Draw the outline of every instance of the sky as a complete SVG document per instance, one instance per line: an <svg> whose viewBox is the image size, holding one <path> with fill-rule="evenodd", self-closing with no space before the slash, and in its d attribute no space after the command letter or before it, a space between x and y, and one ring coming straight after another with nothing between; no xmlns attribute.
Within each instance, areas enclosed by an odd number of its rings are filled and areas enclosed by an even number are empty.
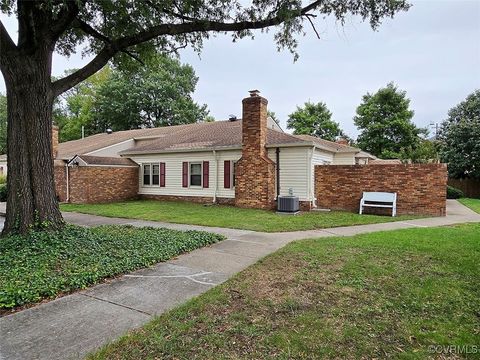
<svg viewBox="0 0 480 360"><path fill-rule="evenodd" d="M245 39L233 44L231 37L222 35L207 40L200 56L190 49L183 50L180 54L180 60L193 66L199 79L194 97L198 103L207 104L211 115L220 120L227 119L231 113L241 118L241 100L248 95L248 90L258 89L269 102L268 109L274 111L285 129L288 115L307 101L324 102L333 114L333 118L349 136L355 137L359 134L353 122L356 108L367 92L372 93L392 81L411 98L411 107L415 112L413 120L418 126L428 127L430 123L438 123L446 118L448 110L480 86L480 0L425 0L411 1L413 5L408 12L400 12L392 19L385 19L377 31L373 31L367 23L362 23L358 18L350 17L344 27L330 18L319 21L317 27L321 38L317 39L312 30L306 26L307 36L300 37L299 58L296 62L288 51L277 52L272 33L256 33L255 40ZM67 58L55 55L53 61L53 75L61 75L66 69L79 68L89 60L78 54ZM1 17L12 37L16 37L16 19ZM2 77L0 83L0 92L6 92Z"/></svg>

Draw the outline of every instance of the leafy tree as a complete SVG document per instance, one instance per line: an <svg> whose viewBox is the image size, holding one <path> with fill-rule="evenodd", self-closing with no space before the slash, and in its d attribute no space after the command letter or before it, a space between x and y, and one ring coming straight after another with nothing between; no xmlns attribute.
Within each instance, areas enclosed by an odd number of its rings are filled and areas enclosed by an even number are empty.
<svg viewBox="0 0 480 360"><path fill-rule="evenodd" d="M60 100L55 103L54 110L54 119L59 128L60 141L67 141L81 138L82 134L82 126L84 127L85 137L99 132L103 132L105 129L98 130L98 122L100 122L98 113L97 104L100 90L109 81L112 76L112 69L107 65L101 70L62 94ZM67 70L67 75L77 70Z"/></svg>
<svg viewBox="0 0 480 360"><path fill-rule="evenodd" d="M410 5L404 0L380 0L376 1L352 0L346 2L334 0L315 0L302 7L302 1L270 0L258 0L247 6L238 0L228 1L175 1L171 2L160 0L131 1L95 0L0 0L0 11L9 15L15 14L18 20L18 41L14 42L0 20L0 66L6 85L8 99L8 155L11 160L9 165L7 214L3 233L25 232L32 227L41 224L43 228L61 228L64 224L55 195L51 140L51 126L54 99L101 69L112 59L117 64L127 66L132 63L131 59L147 58L153 51L171 52L189 45L200 52L204 38L209 38L213 32L231 32L234 40L253 35L252 30L263 29L276 26L278 30L274 38L279 48L288 48L294 53L297 45L295 35L304 33L304 24L315 25L315 15L327 16L331 15L343 23L347 16L355 15L369 21L373 28L377 28L384 16L393 17L398 11L407 10ZM92 55L93 59L82 68L56 81L51 82L52 55L54 51L63 55L69 55L77 51L79 43L86 47L84 51Z"/></svg>
<svg viewBox="0 0 480 360"><path fill-rule="evenodd" d="M7 150L7 97L0 93L0 154L5 154Z"/></svg>
<svg viewBox="0 0 480 360"><path fill-rule="evenodd" d="M182 65L178 60L163 56L154 56L146 63L134 71L124 71L117 69L113 69L108 65L98 72L61 95L62 99L54 109L54 120L60 128L60 141L66 141L81 138L83 125L86 136L103 132L108 128L118 131L138 128L174 125L190 123L204 120L207 113L206 105L200 106L195 103L191 96L198 80L192 67L188 65ZM71 69L67 74L76 71Z"/></svg>
<svg viewBox="0 0 480 360"><path fill-rule="evenodd" d="M421 138L420 134L426 134L426 129L418 128L411 120L415 112L409 109L410 101L406 96L406 92L399 90L395 84L389 83L386 87L379 90L374 94L367 93L363 96L363 100L356 110L357 115L354 118L354 122L361 132L357 139L357 145L364 150L369 152L381 158L398 158L402 148L410 148L415 149L419 144Z"/></svg>
<svg viewBox="0 0 480 360"><path fill-rule="evenodd" d="M327 107L325 103L321 102L315 104L310 102L306 102L303 107L297 107L296 111L289 115L289 119L287 121L287 129L294 129L294 134L298 135L302 134L316 136L326 140L335 141L337 137L342 135L343 133L338 123L332 120L332 114Z"/></svg>
<svg viewBox="0 0 480 360"><path fill-rule="evenodd" d="M193 101L192 96L198 80L192 67L188 65L183 65L176 59L164 56L156 56L135 71L114 71L113 76L105 82L98 92L97 107L100 131L108 127L115 131L147 127L158 127L192 123L203 121L208 113L206 105L201 106Z"/></svg>
<svg viewBox="0 0 480 360"><path fill-rule="evenodd" d="M440 152L442 161L448 163L449 175L454 178L473 178L480 179L480 90L476 90L463 101L451 109L448 113L448 118L442 123L439 134L439 139L441 144L441 148Z"/></svg>
<svg viewBox="0 0 480 360"><path fill-rule="evenodd" d="M437 146L435 142L425 139L421 139L418 144L418 145L414 147L410 146L406 148L402 148L399 153L399 158L405 163L424 163L437 162L439 158Z"/></svg>

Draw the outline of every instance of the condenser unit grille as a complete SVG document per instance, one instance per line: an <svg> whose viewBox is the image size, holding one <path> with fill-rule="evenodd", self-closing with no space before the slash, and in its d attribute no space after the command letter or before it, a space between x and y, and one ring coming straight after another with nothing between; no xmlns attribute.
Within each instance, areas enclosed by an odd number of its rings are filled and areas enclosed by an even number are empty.
<svg viewBox="0 0 480 360"><path fill-rule="evenodd" d="M278 199L277 210L280 212L298 212L299 210L299 198L295 196L279 196Z"/></svg>

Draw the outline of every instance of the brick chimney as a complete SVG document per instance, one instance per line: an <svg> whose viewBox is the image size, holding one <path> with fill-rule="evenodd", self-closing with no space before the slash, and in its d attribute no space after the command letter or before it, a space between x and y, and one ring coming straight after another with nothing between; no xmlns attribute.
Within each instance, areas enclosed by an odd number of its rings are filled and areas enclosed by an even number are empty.
<svg viewBox="0 0 480 360"><path fill-rule="evenodd" d="M59 135L59 130L58 126L54 125L52 125L52 150L53 158L56 159L58 153Z"/></svg>
<svg viewBox="0 0 480 360"><path fill-rule="evenodd" d="M271 209L275 207L275 163L268 156L266 147L267 129L267 107L268 101L264 98L260 96L258 90L252 90L249 97L243 99L242 103L243 107L242 124L242 157L236 164L235 205L241 207Z"/></svg>
<svg viewBox="0 0 480 360"><path fill-rule="evenodd" d="M348 140L342 137L339 137L335 142L342 145L349 145L349 144Z"/></svg>

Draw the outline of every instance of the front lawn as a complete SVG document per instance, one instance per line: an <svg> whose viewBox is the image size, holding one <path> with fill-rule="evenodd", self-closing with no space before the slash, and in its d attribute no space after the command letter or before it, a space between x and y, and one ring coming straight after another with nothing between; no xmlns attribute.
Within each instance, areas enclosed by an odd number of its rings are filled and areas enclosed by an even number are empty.
<svg viewBox="0 0 480 360"><path fill-rule="evenodd" d="M185 232L159 228L137 228L130 226L104 226L89 228L68 225L64 230L55 232L32 232L25 236L9 236L0 239L0 311L33 303L94 284L106 278L152 265L158 262L165 261L182 253L217 242L223 238L219 235L196 231Z"/></svg>
<svg viewBox="0 0 480 360"><path fill-rule="evenodd" d="M458 199L462 204L468 207L474 211L480 214L480 199L468 198L462 198Z"/></svg>
<svg viewBox="0 0 480 360"><path fill-rule="evenodd" d="M71 211L102 216L149 220L198 225L242 229L266 232L278 232L307 230L345 226L379 223L404 220L415 218L414 216L398 216L394 218L389 216L361 215L354 213L337 211L327 212L306 212L296 216L279 215L272 211L239 208L230 206L212 205L207 206L200 204L185 202L151 201L145 200L103 204L63 204L60 208L64 211Z"/></svg>
<svg viewBox="0 0 480 360"><path fill-rule="evenodd" d="M450 227L413 229L365 234L347 238L326 238L294 242L257 263L222 285L161 316L91 356L90 359L254 359L375 359L392 358L407 359L476 357L470 353L479 346L480 320L480 223ZM448 349L457 353L447 353Z"/></svg>

